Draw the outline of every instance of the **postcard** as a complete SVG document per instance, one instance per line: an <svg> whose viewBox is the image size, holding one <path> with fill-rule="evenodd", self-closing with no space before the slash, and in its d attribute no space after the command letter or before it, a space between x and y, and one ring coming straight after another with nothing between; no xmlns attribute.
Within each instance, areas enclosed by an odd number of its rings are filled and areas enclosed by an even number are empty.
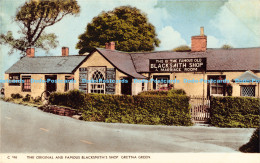
<svg viewBox="0 0 260 163"><path fill-rule="evenodd" d="M1 150L0 162L170 162L259 162L260 88L260 0L254 0L99 0L0 0L0 28L1 64L0 71Z"/></svg>

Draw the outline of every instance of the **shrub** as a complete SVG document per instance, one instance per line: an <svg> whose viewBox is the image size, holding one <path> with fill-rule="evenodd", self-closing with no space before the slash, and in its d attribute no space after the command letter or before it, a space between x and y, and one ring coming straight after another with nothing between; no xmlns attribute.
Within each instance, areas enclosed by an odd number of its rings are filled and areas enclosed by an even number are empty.
<svg viewBox="0 0 260 163"><path fill-rule="evenodd" d="M162 96L130 96L108 95L101 95L94 94L86 96L86 106L83 110L83 120L94 121L125 123L140 124L146 124L153 125L157 124L172 125L180 125L187 126L192 125L189 110L189 98L186 96L174 96L170 97Z"/></svg>
<svg viewBox="0 0 260 163"><path fill-rule="evenodd" d="M173 51L178 52L187 52L191 51L190 47L186 45L182 45L180 46L179 46L173 49Z"/></svg>
<svg viewBox="0 0 260 163"><path fill-rule="evenodd" d="M4 101L9 102L9 101L13 101L13 98L4 98Z"/></svg>
<svg viewBox="0 0 260 163"><path fill-rule="evenodd" d="M186 92L182 89L171 89L167 91L147 91L141 92L137 95L144 96L154 95L157 96L167 96L182 95L186 95Z"/></svg>
<svg viewBox="0 0 260 163"><path fill-rule="evenodd" d="M27 94L26 95L22 100L25 102L26 101L30 101L31 97L31 95Z"/></svg>
<svg viewBox="0 0 260 163"><path fill-rule="evenodd" d="M186 92L182 89L172 89L170 90L169 90L167 95L170 96L178 94L181 95L186 95Z"/></svg>
<svg viewBox="0 0 260 163"><path fill-rule="evenodd" d="M167 96L168 92L166 91L144 91L142 92L141 92L137 95L144 96L150 95L163 96Z"/></svg>
<svg viewBox="0 0 260 163"><path fill-rule="evenodd" d="M97 94L88 94L84 96L84 99L76 99L70 100L69 96L78 97L82 98L84 94L77 92L72 93L53 93L50 98L51 104L69 106L76 108L75 106L78 105L78 109L82 112L83 119L89 121L97 121L104 122L121 123L144 124L149 124L180 125L187 126L192 125L191 120L189 109L189 97L183 95L167 96L156 96L152 95L146 96L142 95L142 96L109 95Z"/></svg>
<svg viewBox="0 0 260 163"><path fill-rule="evenodd" d="M15 99L23 98L23 96L18 93L16 94L11 94L11 96L14 100Z"/></svg>
<svg viewBox="0 0 260 163"><path fill-rule="evenodd" d="M258 127L260 124L259 119L260 121L259 107L260 109L260 99L249 97L213 97L212 99L211 97L210 121L212 125L219 127Z"/></svg>
<svg viewBox="0 0 260 163"><path fill-rule="evenodd" d="M225 44L224 45L223 44L221 48L224 49L229 50L227 49L232 49L233 47L231 45Z"/></svg>
<svg viewBox="0 0 260 163"><path fill-rule="evenodd" d="M260 153L259 146L260 145L259 142L259 133L260 135L259 126L254 132L249 141L249 142L239 148L239 149L241 152L250 153Z"/></svg>
<svg viewBox="0 0 260 163"><path fill-rule="evenodd" d="M41 97L39 96L36 97L32 100L36 103L41 101Z"/></svg>
<svg viewBox="0 0 260 163"><path fill-rule="evenodd" d="M78 90L71 90L71 91L64 93L55 92L51 94L49 100L51 104L67 106L77 109L79 109L85 106L85 94L81 92Z"/></svg>

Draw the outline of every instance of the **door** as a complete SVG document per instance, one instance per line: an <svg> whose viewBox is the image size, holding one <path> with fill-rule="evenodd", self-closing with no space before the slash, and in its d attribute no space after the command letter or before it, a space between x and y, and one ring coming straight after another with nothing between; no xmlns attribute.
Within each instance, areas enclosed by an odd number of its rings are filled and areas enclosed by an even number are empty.
<svg viewBox="0 0 260 163"><path fill-rule="evenodd" d="M126 95L131 95L132 93L132 78L128 78L130 77L126 78L123 78L129 82L127 83L121 83L121 94Z"/></svg>
<svg viewBox="0 0 260 163"><path fill-rule="evenodd" d="M55 92L57 88L57 82L56 84L57 76L58 75L45 75L46 87L46 91L53 92Z"/></svg>

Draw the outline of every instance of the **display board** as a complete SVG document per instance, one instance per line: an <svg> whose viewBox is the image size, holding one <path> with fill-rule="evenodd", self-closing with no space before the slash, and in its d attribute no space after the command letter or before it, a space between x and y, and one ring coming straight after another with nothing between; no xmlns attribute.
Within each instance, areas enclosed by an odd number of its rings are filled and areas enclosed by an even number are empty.
<svg viewBox="0 0 260 163"><path fill-rule="evenodd" d="M112 80L116 81L116 73L115 68L107 68L106 75L106 80ZM115 94L115 83L106 83L106 94Z"/></svg>
<svg viewBox="0 0 260 163"><path fill-rule="evenodd" d="M206 58L178 58L176 59L150 59L149 62L149 72L205 72L206 70Z"/></svg>

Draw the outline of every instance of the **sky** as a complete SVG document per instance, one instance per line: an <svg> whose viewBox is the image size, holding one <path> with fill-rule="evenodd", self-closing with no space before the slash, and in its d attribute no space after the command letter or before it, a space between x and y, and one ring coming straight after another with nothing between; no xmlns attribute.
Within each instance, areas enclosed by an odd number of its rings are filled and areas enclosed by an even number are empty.
<svg viewBox="0 0 260 163"><path fill-rule="evenodd" d="M46 28L46 33L55 33L58 37L59 44L57 48L50 50L49 55L40 49L36 49L35 56L52 55L61 55L61 47L65 46L69 48L69 52L72 56L78 54L78 49L74 49L78 41L78 36L84 32L87 25L93 18L103 11L111 11L116 7L128 5L138 8L147 15L149 22L155 26L158 37L161 41L160 46L155 51L171 50L176 47L182 45L191 45L191 36L199 35L201 26L203 26L205 35L207 35L207 48L219 48L224 44L228 44L236 48L260 47L260 0L78 0L81 10L80 14L76 17L72 16L68 16L53 26ZM0 0L0 34L5 33L8 31L12 31L15 37L19 38L19 27L13 20L19 6L23 5L26 0ZM0 46L0 79L4 79L4 72L16 62L20 59L19 51L9 56L9 47L5 45Z"/></svg>

